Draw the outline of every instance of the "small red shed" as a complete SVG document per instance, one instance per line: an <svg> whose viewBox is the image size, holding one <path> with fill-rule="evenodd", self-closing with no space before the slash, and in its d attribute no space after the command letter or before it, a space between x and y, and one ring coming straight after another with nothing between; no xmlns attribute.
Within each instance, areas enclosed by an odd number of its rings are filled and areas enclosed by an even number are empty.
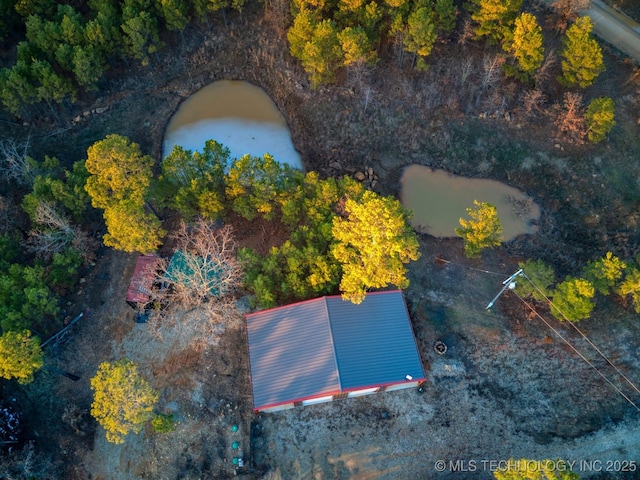
<svg viewBox="0 0 640 480"><path fill-rule="evenodd" d="M153 253L148 255L140 255L137 260L135 268L127 291L126 300L128 304L135 308L141 303L143 304L149 301L152 287L156 275L156 271L158 267L159 257Z"/></svg>

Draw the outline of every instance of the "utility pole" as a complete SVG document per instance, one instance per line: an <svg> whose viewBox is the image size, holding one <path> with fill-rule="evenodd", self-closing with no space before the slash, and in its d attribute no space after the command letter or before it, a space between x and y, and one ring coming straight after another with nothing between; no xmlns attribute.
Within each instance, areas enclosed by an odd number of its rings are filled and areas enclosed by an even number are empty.
<svg viewBox="0 0 640 480"><path fill-rule="evenodd" d="M487 310L491 308L500 296L504 293L507 288L511 290L515 289L516 283L516 279L519 275L523 274L523 269L520 269L502 282L503 286L499 293L493 298L486 308Z"/></svg>

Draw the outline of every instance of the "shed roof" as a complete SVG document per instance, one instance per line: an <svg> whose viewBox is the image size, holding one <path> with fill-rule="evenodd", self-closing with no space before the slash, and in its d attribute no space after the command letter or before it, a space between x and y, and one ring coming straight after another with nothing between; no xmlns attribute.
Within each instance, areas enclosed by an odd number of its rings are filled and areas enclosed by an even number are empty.
<svg viewBox="0 0 640 480"><path fill-rule="evenodd" d="M325 297L246 315L254 404L256 410L271 406L363 388L404 383L408 374L415 380L424 380L425 376L402 293L397 291L370 293L361 304L355 305L337 296Z"/></svg>
<svg viewBox="0 0 640 480"><path fill-rule="evenodd" d="M217 281L220 276L220 271L215 268L208 258L204 258L182 250L176 250L172 256L166 269L165 276L167 281L185 283L188 288L191 279L195 277L201 277L206 276L206 281L210 286L210 294L216 296L221 294L219 286Z"/></svg>
<svg viewBox="0 0 640 480"><path fill-rule="evenodd" d="M139 255L136 264L134 271L131 278L126 297L126 301L130 303L143 303L148 301L153 283L159 259L158 255L152 254L147 255Z"/></svg>

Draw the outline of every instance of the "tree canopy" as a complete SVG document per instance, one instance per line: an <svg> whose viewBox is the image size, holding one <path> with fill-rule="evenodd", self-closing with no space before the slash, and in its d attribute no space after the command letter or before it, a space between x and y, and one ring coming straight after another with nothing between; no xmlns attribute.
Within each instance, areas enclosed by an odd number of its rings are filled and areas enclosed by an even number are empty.
<svg viewBox="0 0 640 480"><path fill-rule="evenodd" d="M530 296L538 301L546 301L551 294L551 288L555 283L555 274L553 268L541 260L529 260L519 263L519 267L523 269L526 278L516 282L516 293L524 297Z"/></svg>
<svg viewBox="0 0 640 480"><path fill-rule="evenodd" d="M339 285L342 271L338 262L330 252L332 241L332 224L339 204L348 198L360 199L364 191L362 185L349 177L320 179L316 172L309 172L303 177L298 176L294 187L287 190L287 194L281 197L280 207L282 224L288 228L289 237L280 245L273 246L263 257L251 249L241 249L239 255L245 265L245 283L255 294L258 305L271 308L277 304L306 299L315 296L333 293Z"/></svg>
<svg viewBox="0 0 640 480"><path fill-rule="evenodd" d="M585 279L589 281L597 291L603 295L607 295L615 287L617 283L622 277L626 266L625 262L615 256L609 251L600 259L588 262L584 272Z"/></svg>
<svg viewBox="0 0 640 480"><path fill-rule="evenodd" d="M460 218L459 222L461 227L456 229L456 234L464 239L465 254L470 258L474 258L478 257L483 249L495 246L499 246L502 242L502 234L503 230L498 216L496 207L486 202L480 202L474 199L474 208L467 208L467 214L472 218L468 220Z"/></svg>
<svg viewBox="0 0 640 480"><path fill-rule="evenodd" d="M262 158L250 155L245 155L233 161L225 180L226 184L225 191L227 198L231 205L232 210L251 221L259 215L268 220L274 219L279 213L279 207L290 194L291 189L301 182L302 173L292 168L287 164L279 163L270 154L265 154Z"/></svg>
<svg viewBox="0 0 640 480"><path fill-rule="evenodd" d="M513 25L516 18L522 7L523 0L470 0L466 6L471 13L471 17L475 24L474 33L477 38L487 38L494 43L499 43L507 36Z"/></svg>
<svg viewBox="0 0 640 480"><path fill-rule="evenodd" d="M42 367L44 363L43 359L44 355L40 345L40 339L37 337L32 337L29 330L22 331L7 331L0 336L0 377L7 379L17 379L19 383L23 384L30 383L33 379L33 374Z"/></svg>
<svg viewBox="0 0 640 480"><path fill-rule="evenodd" d="M180 212L185 220L191 220L199 216L212 220L217 219L225 210L225 171L229 161L230 153L228 148L213 140L207 140L202 152L187 150L179 146L174 147L171 153L162 161L159 182L160 195L170 207Z"/></svg>
<svg viewBox="0 0 640 480"><path fill-rule="evenodd" d="M136 364L127 359L123 359L113 363L105 362L100 365L96 374L91 380L91 388L94 393L91 414L105 430L107 441L121 445L129 432L139 433L146 422L154 418L153 409L158 400L159 395L139 373Z"/></svg>
<svg viewBox="0 0 640 480"><path fill-rule="evenodd" d="M132 202L124 201L104 210L104 218L107 232L103 237L104 245L127 252L139 252L144 254L155 252L161 244L166 232L162 229L161 222L155 215L147 212L141 207Z"/></svg>
<svg viewBox="0 0 640 480"><path fill-rule="evenodd" d="M593 143L598 143L604 140L616 123L615 118L615 103L610 97L600 97L592 100L588 106L585 115L588 140Z"/></svg>
<svg viewBox="0 0 640 480"><path fill-rule="evenodd" d="M559 320L566 320L576 322L589 317L594 306L593 298L595 290L592 284L587 280L581 278L567 277L564 281L557 285L555 289L552 293L552 298L551 313Z"/></svg>
<svg viewBox="0 0 640 480"><path fill-rule="evenodd" d="M335 22L330 19L318 19L310 10L304 9L295 17L293 25L289 31L288 38L291 45L291 53L299 59L309 76L312 86L316 87L322 83L330 83L334 80L337 67L342 61L343 54L338 34L338 29Z"/></svg>
<svg viewBox="0 0 640 480"><path fill-rule="evenodd" d="M391 197L382 197L370 191L365 191L360 201L347 199L344 208L345 212L344 217L336 216L333 221L332 234L335 242L331 250L332 255L341 263L343 272L340 284L340 288L343 298L357 304L362 302L368 289L385 287L392 284L400 288L406 288L410 282L406 277L405 264L420 258L419 247L415 233L407 222L409 214L401 205L399 201Z"/></svg>
<svg viewBox="0 0 640 480"><path fill-rule="evenodd" d="M111 65L122 60L133 59L148 67L155 54L165 45L161 39L164 30L183 32L192 20L207 19L208 13L231 8L241 11L245 0L200 0L196 2L181 0L93 0L79 4L61 4L48 0L0 1L0 41L11 33L25 30L25 39L18 44L16 60L14 64L0 70L0 99L6 108L14 114L40 113L40 103L49 104L53 113L55 104L76 100L82 91L99 90L105 74Z"/></svg>
<svg viewBox="0 0 640 480"><path fill-rule="evenodd" d="M636 313L640 313L640 269L633 265L627 272L623 280L617 290L617 293L623 297L631 296L632 304Z"/></svg>
<svg viewBox="0 0 640 480"><path fill-rule="evenodd" d="M524 79L529 79L541 66L544 59L544 53L542 29L538 23L535 16L527 12L523 12L515 19L512 33L505 39L504 48L514 56L517 64L516 71L512 72L515 75ZM510 73L508 69L505 72Z"/></svg>
<svg viewBox="0 0 640 480"><path fill-rule="evenodd" d="M8 269L0 274L0 326L3 331L15 330L20 331L37 325L43 327L54 319L59 310L59 300L50 287L50 280L44 266L40 264L28 265L22 265L18 263L12 263Z"/></svg>
<svg viewBox="0 0 640 480"><path fill-rule="evenodd" d="M392 39L406 51L414 54L416 69L427 70L427 59L439 35L448 35L455 27L457 11L453 0L389 0L382 2L359 0L345 0L333 2L297 0L293 2L293 23L287 33L291 55L300 60L309 77L312 88L324 83L331 83L335 80L337 70L342 66L359 68L376 65L382 41Z"/></svg>
<svg viewBox="0 0 640 480"><path fill-rule="evenodd" d="M578 17L567 30L563 40L563 48L560 54L562 58L561 64L563 73L558 81L570 87L578 86L584 88L593 84L595 80L605 69L602 50L596 39L591 36L593 26L591 19L587 16Z"/></svg>
<svg viewBox="0 0 640 480"><path fill-rule="evenodd" d="M85 188L94 207L104 209L104 217L108 232L104 237L105 245L129 252L136 251L143 253L155 251L161 243L164 235L159 219L145 211L145 204L150 193L153 159L141 153L139 145L120 135L111 134L89 147L85 164L86 169L90 175L86 181Z"/></svg>
<svg viewBox="0 0 640 480"><path fill-rule="evenodd" d="M110 134L102 140L95 143L87 149L87 157L85 166L90 175L86 182L85 188L91 199L92 205L96 208L106 209L124 201L129 201L136 205L140 206L144 204L152 176L153 159L149 156L142 154L139 145L120 135Z"/></svg>
<svg viewBox="0 0 640 480"><path fill-rule="evenodd" d="M414 53L417 57L417 62L416 67L419 71L427 68L425 58L430 54L437 37L435 18L435 11L425 6L419 6L408 16L407 23L406 33L404 37L404 45L407 52Z"/></svg>

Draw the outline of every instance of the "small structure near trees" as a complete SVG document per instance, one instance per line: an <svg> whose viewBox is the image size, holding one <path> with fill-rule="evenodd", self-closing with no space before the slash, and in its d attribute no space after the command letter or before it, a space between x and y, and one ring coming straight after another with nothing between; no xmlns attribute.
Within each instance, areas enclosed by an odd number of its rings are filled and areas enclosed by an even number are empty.
<svg viewBox="0 0 640 480"><path fill-rule="evenodd" d="M241 284L242 270L236 258L237 247L231 226L201 219L192 225L182 224L172 236L176 246L175 253L169 261L164 258L161 262L161 272L158 280L168 287L153 293L167 305L179 305L187 309L214 303L220 298L231 295Z"/></svg>
<svg viewBox="0 0 640 480"><path fill-rule="evenodd" d="M134 308L138 308L139 304L147 305L151 299L153 286L157 276L157 271L161 258L154 254L139 255L131 278L126 297L126 302Z"/></svg>
<svg viewBox="0 0 640 480"><path fill-rule="evenodd" d="M130 288L131 298L137 301L129 303L146 316L153 333L160 337L166 329L179 328L184 340L196 347L202 347L212 342L230 324L240 324L241 318L235 307L234 293L242 282L242 270L236 258L236 247L232 227L200 218L193 224L182 223L171 236L175 246L175 252L170 259L151 256L141 257L140 263L150 262L148 266L141 265L136 267Z"/></svg>

